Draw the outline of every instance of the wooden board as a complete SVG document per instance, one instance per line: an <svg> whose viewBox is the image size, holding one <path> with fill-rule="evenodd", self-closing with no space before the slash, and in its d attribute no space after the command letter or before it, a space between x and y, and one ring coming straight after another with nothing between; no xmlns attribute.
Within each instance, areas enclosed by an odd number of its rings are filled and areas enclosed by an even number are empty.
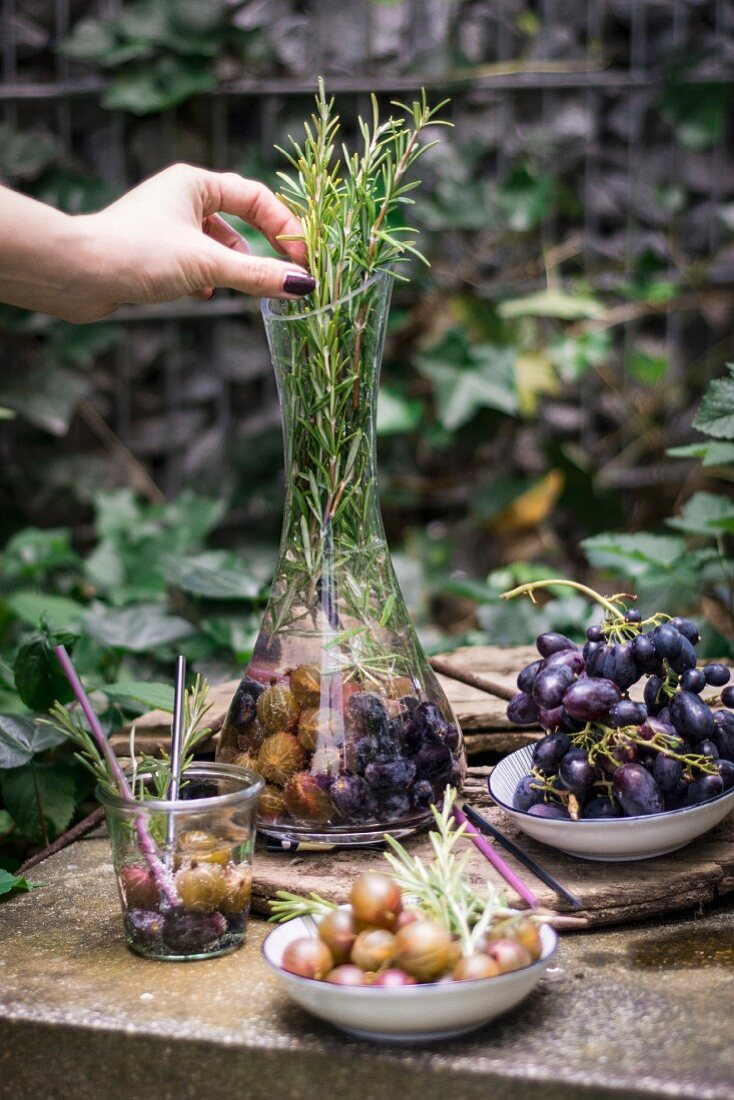
<svg viewBox="0 0 734 1100"><path fill-rule="evenodd" d="M699 841L669 856L629 863L594 862L579 860L544 846L521 834L501 810L490 803L486 781L491 768L471 768L463 796L575 893L585 905L582 913L592 926L631 923L707 903L734 890L734 815ZM299 893L314 891L331 900L346 901L351 882L363 871L383 864L382 856L374 850L340 850L329 853L268 853L263 842L259 842L254 868L253 907L258 912L269 913L269 901L280 888ZM536 894L541 905L566 913L570 908L502 849L502 856ZM504 885L502 879L468 840L471 855L469 870L472 882ZM411 852L431 859L431 848L426 833L404 842ZM508 889L509 904L525 907L523 902Z"/></svg>

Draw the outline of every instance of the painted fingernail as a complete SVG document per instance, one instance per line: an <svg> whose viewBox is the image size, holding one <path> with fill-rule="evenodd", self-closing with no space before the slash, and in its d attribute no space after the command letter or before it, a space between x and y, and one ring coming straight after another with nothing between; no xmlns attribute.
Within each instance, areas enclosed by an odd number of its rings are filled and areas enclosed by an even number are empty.
<svg viewBox="0 0 734 1100"><path fill-rule="evenodd" d="M211 292L208 299L210 302L217 295L217 291L215 287Z"/></svg>
<svg viewBox="0 0 734 1100"><path fill-rule="evenodd" d="M293 272L286 275L283 286L286 293L302 296L311 293L314 289L316 285L316 280L311 276L305 273L297 273Z"/></svg>

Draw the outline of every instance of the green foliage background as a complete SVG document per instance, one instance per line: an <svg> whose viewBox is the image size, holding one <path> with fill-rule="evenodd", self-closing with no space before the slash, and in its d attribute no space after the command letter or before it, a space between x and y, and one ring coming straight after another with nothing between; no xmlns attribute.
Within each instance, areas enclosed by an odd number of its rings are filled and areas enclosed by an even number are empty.
<svg viewBox="0 0 734 1100"><path fill-rule="evenodd" d="M326 22L320 4L135 0L104 21L93 3L75 4L72 25L58 28L51 5L38 4L14 27L19 87L0 123L0 175L14 186L73 213L95 210L140 178L177 158L234 169L274 184L278 160L272 149L308 115L317 70L336 88L347 125L366 107L366 91L427 84L434 100L451 93L454 129L426 159L411 216L433 265L398 294L391 321L379 415L382 505L405 593L429 649L467 642L520 643L549 627L579 634L591 614L575 595L555 596L540 609L498 601L503 588L553 571L639 591L642 606L697 613L706 623L704 650L721 655L733 648L731 535L734 528L734 382L724 366L731 353L734 193L727 152L732 126L727 47L713 21L714 4L699 4L683 39L674 37L665 7L640 0L648 33L642 59L628 12L571 0L555 25L538 4L434 4L415 34L415 3L345 4ZM214 681L235 675L254 643L277 543L282 505L282 458L276 399L256 304L221 293L215 305L123 310L109 322L80 327L0 307L0 494L0 838L10 872L29 848L57 834L88 807L89 786L66 745L38 724L46 655L35 633L41 619L75 637L75 659L107 725L166 700L175 652ZM628 81L634 55L647 82ZM46 87L46 99L22 92Z"/></svg>

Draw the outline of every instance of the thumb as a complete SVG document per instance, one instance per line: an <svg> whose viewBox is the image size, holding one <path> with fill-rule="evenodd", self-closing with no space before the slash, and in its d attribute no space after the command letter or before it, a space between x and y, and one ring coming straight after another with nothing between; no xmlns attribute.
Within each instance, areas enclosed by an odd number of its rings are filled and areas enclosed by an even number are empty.
<svg viewBox="0 0 734 1100"><path fill-rule="evenodd" d="M212 241L210 253L211 271L211 285L229 288L260 297L299 298L312 292L316 285L315 279L302 267L273 258L255 256L236 251Z"/></svg>

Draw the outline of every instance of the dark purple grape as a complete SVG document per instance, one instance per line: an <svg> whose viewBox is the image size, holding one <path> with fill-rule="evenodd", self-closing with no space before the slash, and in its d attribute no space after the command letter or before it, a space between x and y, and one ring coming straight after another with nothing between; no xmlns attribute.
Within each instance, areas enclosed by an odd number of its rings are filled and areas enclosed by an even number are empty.
<svg viewBox="0 0 734 1100"><path fill-rule="evenodd" d="M625 815L634 816L659 813L664 810L664 801L662 793L653 777L644 767L637 763L630 763L622 766L616 770L613 780L614 792Z"/></svg>
<svg viewBox="0 0 734 1100"><path fill-rule="evenodd" d="M197 954L212 950L227 930L227 922L222 913L216 912L207 914L174 912L167 917L163 932L163 940L170 949L181 954Z"/></svg>
<svg viewBox="0 0 734 1100"><path fill-rule="evenodd" d="M361 823L373 817L375 813L375 801L370 788L366 780L359 776L341 776L334 780L329 790L330 796L336 810L344 821L355 823Z"/></svg>
<svg viewBox="0 0 734 1100"><path fill-rule="evenodd" d="M593 625L587 628L586 635L588 641L596 643L604 641L604 633L599 625Z"/></svg>
<svg viewBox="0 0 734 1100"><path fill-rule="evenodd" d="M555 653L543 661L543 668L539 673L539 675L546 670L559 667L568 667L575 676L583 672L585 668L584 658L582 652L578 648L573 650L562 650Z"/></svg>
<svg viewBox="0 0 734 1100"><path fill-rule="evenodd" d="M367 735L359 738L353 743L353 752L354 760L350 762L350 768L357 771L359 775L364 775L366 767L377 760L379 756L379 739L371 735Z"/></svg>
<svg viewBox="0 0 734 1100"><path fill-rule="evenodd" d="M720 663L713 662L705 665L702 670L705 676L706 681L710 686L722 687L728 683L731 677L731 670L726 666Z"/></svg>
<svg viewBox="0 0 734 1100"><path fill-rule="evenodd" d="M513 724L522 726L527 725L533 725L538 722L539 714L539 709L532 696L524 692L519 692L508 704L506 711L508 720Z"/></svg>
<svg viewBox="0 0 734 1100"><path fill-rule="evenodd" d="M420 758L420 752L414 762L410 760L399 760L387 762L379 762L368 764L365 771L365 778L370 787L376 792L387 790L396 790L403 791L412 784L416 775L417 763Z"/></svg>
<svg viewBox="0 0 734 1100"><path fill-rule="evenodd" d="M572 718L586 722L598 721L606 717L610 709L621 697L621 692L615 683L606 679L579 679L568 688L563 699L563 707Z"/></svg>
<svg viewBox="0 0 734 1100"><path fill-rule="evenodd" d="M734 762L734 732L726 726L717 723L711 736L710 740L715 746L721 759L725 759Z"/></svg>
<svg viewBox="0 0 734 1100"><path fill-rule="evenodd" d="M727 791L734 788L734 762L727 759L720 759L716 764L718 773L722 780L723 784L723 791Z"/></svg>
<svg viewBox="0 0 734 1100"><path fill-rule="evenodd" d="M638 666L642 672L656 673L660 670L661 664L661 660L656 651L652 638L650 634L639 634L632 642L632 649Z"/></svg>
<svg viewBox="0 0 734 1100"><path fill-rule="evenodd" d="M721 698L723 705L729 708L734 707L734 684L723 689L721 693Z"/></svg>
<svg viewBox="0 0 734 1100"><path fill-rule="evenodd" d="M639 726L647 720L647 709L645 704L626 699L622 699L610 708L608 716L608 724L613 727L632 726Z"/></svg>
<svg viewBox="0 0 734 1100"><path fill-rule="evenodd" d="M541 658L524 667L518 675L516 682L519 692L531 693L537 675L539 670L544 664L544 660Z"/></svg>
<svg viewBox="0 0 734 1100"><path fill-rule="evenodd" d="M364 733L379 736L387 730L389 717L383 701L378 695L370 692L358 692L351 695L348 701L346 710L348 723L353 730Z"/></svg>
<svg viewBox="0 0 734 1100"><path fill-rule="evenodd" d="M555 803L546 802L542 802L531 806L528 812L529 815L547 819L563 819L570 820L570 816L567 809Z"/></svg>
<svg viewBox="0 0 734 1100"><path fill-rule="evenodd" d="M634 608L627 610L624 616L625 622L636 624L642 622L642 615L640 611Z"/></svg>
<svg viewBox="0 0 734 1100"><path fill-rule="evenodd" d="M450 786L459 789L463 786L466 775L466 765L462 757L459 759L454 759L452 765L448 778L445 782Z"/></svg>
<svg viewBox="0 0 734 1100"><path fill-rule="evenodd" d="M669 661L673 658L677 656L681 649L684 638L677 629L668 623L656 627L652 633L652 637L656 652L658 656Z"/></svg>
<svg viewBox="0 0 734 1100"><path fill-rule="evenodd" d="M590 800L584 807L582 811L581 817L586 819L615 818L620 816L620 809L616 801L604 796L599 796Z"/></svg>
<svg viewBox="0 0 734 1100"><path fill-rule="evenodd" d="M555 632L546 632L538 636L536 643L537 648L542 657L548 657L552 654L561 650L572 649L578 648L575 642L562 634Z"/></svg>
<svg viewBox="0 0 734 1100"><path fill-rule="evenodd" d="M563 666L541 671L536 678L532 693L533 699L538 706L546 709L550 709L561 705L567 688L574 682L574 673L568 668Z"/></svg>
<svg viewBox="0 0 734 1100"><path fill-rule="evenodd" d="M666 697L661 692L663 684L662 678L656 675L652 675L648 679L645 685L644 692L644 701L650 715L656 716L665 704Z"/></svg>
<svg viewBox="0 0 734 1100"><path fill-rule="evenodd" d="M551 733L560 730L564 728L564 714L562 706L550 709L540 708L539 717L539 722L543 729Z"/></svg>
<svg viewBox="0 0 734 1100"><path fill-rule="evenodd" d="M532 756L533 763L544 775L550 775L556 772L562 760L571 747L571 740L565 733L557 732L547 736L534 744Z"/></svg>
<svg viewBox="0 0 734 1100"><path fill-rule="evenodd" d="M407 792L382 792L378 802L378 814L381 820L386 822L399 820L409 817L412 812L410 798Z"/></svg>
<svg viewBox="0 0 734 1100"><path fill-rule="evenodd" d="M665 794L664 797L665 810L670 811L680 809L687 805L687 785L683 783L673 791Z"/></svg>
<svg viewBox="0 0 734 1100"><path fill-rule="evenodd" d="M700 641L700 635L695 623L690 619L679 617L675 617L670 620L670 625L674 627L694 646Z"/></svg>
<svg viewBox="0 0 734 1100"><path fill-rule="evenodd" d="M644 740L649 741L656 737L664 737L668 746L677 752L682 752L686 745L684 741L680 736L672 725L663 721L658 717L653 717L647 719L639 729L639 735Z"/></svg>
<svg viewBox="0 0 734 1100"><path fill-rule="evenodd" d="M567 713L564 707L561 707L561 728L564 732L575 733L583 729L586 723L582 721L577 720Z"/></svg>
<svg viewBox="0 0 734 1100"><path fill-rule="evenodd" d="M726 730L728 732L734 736L734 713L732 713L728 710L720 709L714 712L714 721L716 726Z"/></svg>
<svg viewBox="0 0 734 1100"><path fill-rule="evenodd" d="M610 670L612 675L606 673L607 661L604 662L605 677L611 679L624 691L637 681L641 674L634 655L634 651L630 642L622 642L613 647Z"/></svg>
<svg viewBox="0 0 734 1100"><path fill-rule="evenodd" d="M679 674L684 673L685 671L694 669L696 665L697 657L694 647L687 639L681 636L681 646L679 651L675 656L668 659L668 664L673 671Z"/></svg>
<svg viewBox="0 0 734 1100"><path fill-rule="evenodd" d="M683 773L683 763L661 752L655 758L652 775L655 781L664 793L669 793L677 788Z"/></svg>
<svg viewBox="0 0 734 1100"><path fill-rule="evenodd" d="M413 786L411 793L411 799L414 809L419 810L427 810L435 801L435 795L433 786L428 780L419 780Z"/></svg>
<svg viewBox="0 0 734 1100"><path fill-rule="evenodd" d="M603 675L602 670L607 658L612 652L613 647L605 643L596 646L592 652L591 651L585 661L586 667L586 672L589 677L597 677Z"/></svg>
<svg viewBox="0 0 734 1100"><path fill-rule="evenodd" d="M680 688L695 694L700 694L707 682L703 669L697 668L690 668L684 672L680 678Z"/></svg>
<svg viewBox="0 0 734 1100"><path fill-rule="evenodd" d="M700 755L704 756L714 761L718 760L720 755L718 749L718 748L713 739L705 739L698 744L697 751Z"/></svg>
<svg viewBox="0 0 734 1100"><path fill-rule="evenodd" d="M448 778L453 762L452 754L445 744L439 742L424 745L415 757L416 774L418 778L429 779L433 781L439 781Z"/></svg>
<svg viewBox="0 0 734 1100"><path fill-rule="evenodd" d="M669 709L669 705L664 705L659 711L657 715L657 719L668 724L671 724L671 718Z"/></svg>
<svg viewBox="0 0 734 1100"><path fill-rule="evenodd" d="M458 727L455 724L451 723L447 727L444 736L444 742L452 752L456 752L459 746L460 738Z"/></svg>
<svg viewBox="0 0 734 1100"><path fill-rule="evenodd" d="M124 911L124 926L129 939L139 947L150 947L161 939L165 919L160 913L143 909L133 908Z"/></svg>
<svg viewBox="0 0 734 1100"><path fill-rule="evenodd" d="M265 690L265 686L246 675L243 675L234 694L227 717L227 722L240 732L246 729L252 724L255 717L257 700Z"/></svg>
<svg viewBox="0 0 734 1100"><path fill-rule="evenodd" d="M566 789L579 798L585 797L598 775L597 771L590 762L585 749L570 749L563 758L560 765L558 774Z"/></svg>
<svg viewBox="0 0 734 1100"><path fill-rule="evenodd" d="M513 807L517 810L524 812L528 811L530 807L542 801L544 796L536 778L530 775L526 775L518 782L513 795Z"/></svg>
<svg viewBox="0 0 734 1100"><path fill-rule="evenodd" d="M398 700L400 708L402 714L410 716L416 711L420 704L419 698L413 695L405 695Z"/></svg>
<svg viewBox="0 0 734 1100"><path fill-rule="evenodd" d="M671 698L668 704L672 721L677 730L683 737L695 741L700 741L710 738L715 728L712 712L699 696L685 691L678 691Z"/></svg>
<svg viewBox="0 0 734 1100"><path fill-rule="evenodd" d="M593 668L594 660L594 656L597 651L604 643L600 641L588 641L583 647L582 652L582 656L584 660L586 672L590 675L589 668L590 664Z"/></svg>
<svg viewBox="0 0 734 1100"><path fill-rule="evenodd" d="M696 805L722 794L724 787L724 781L722 776L718 772L715 774L705 774L700 776L687 785L687 803L690 805Z"/></svg>

